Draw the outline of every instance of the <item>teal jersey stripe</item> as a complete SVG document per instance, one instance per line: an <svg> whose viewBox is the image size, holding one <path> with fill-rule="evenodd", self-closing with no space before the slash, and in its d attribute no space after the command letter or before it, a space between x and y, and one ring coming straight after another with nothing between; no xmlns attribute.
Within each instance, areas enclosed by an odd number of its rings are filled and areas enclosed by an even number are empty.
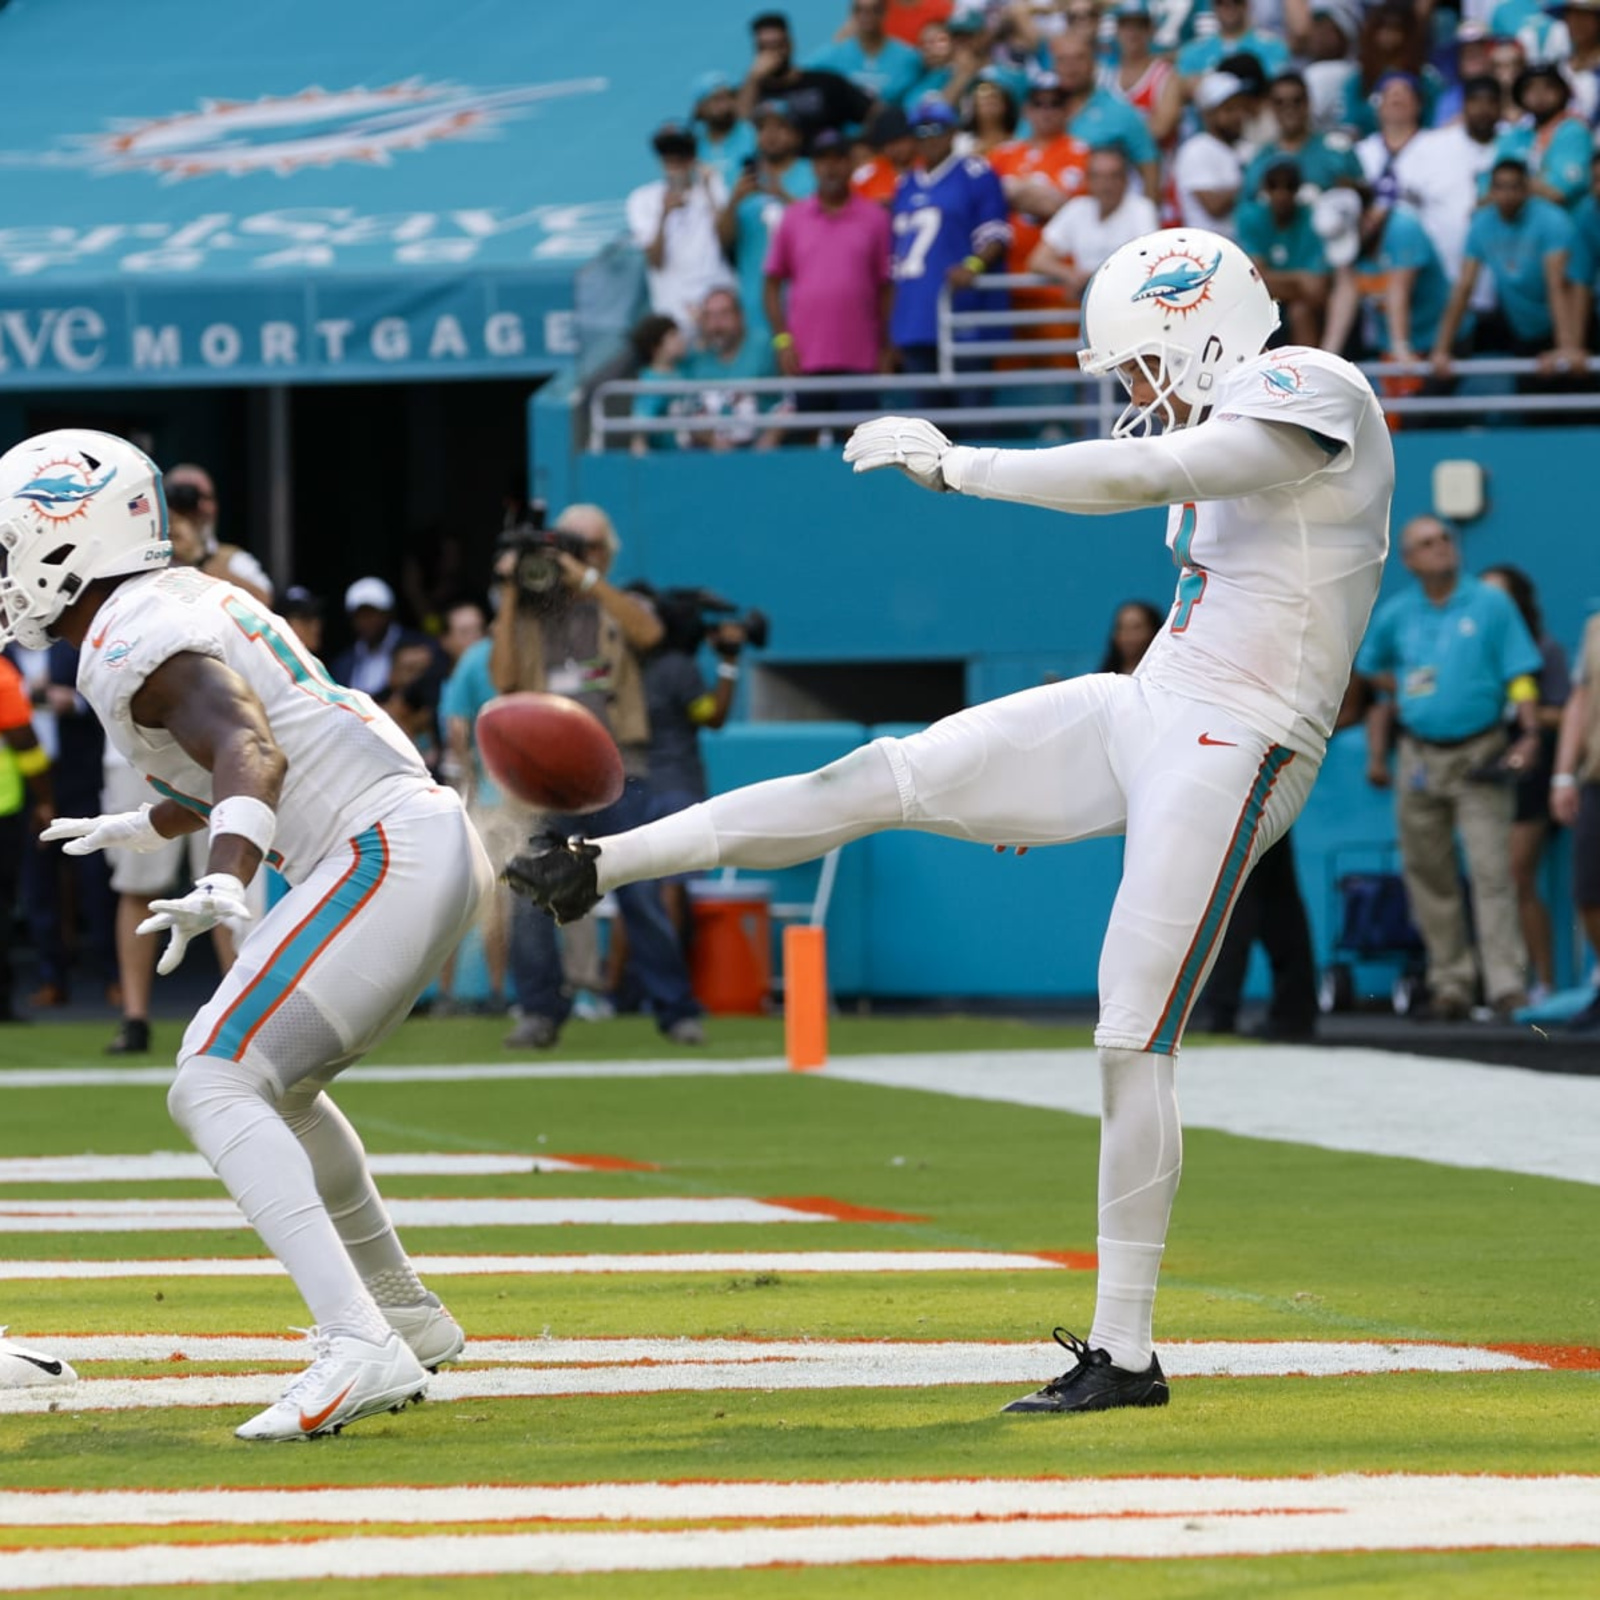
<svg viewBox="0 0 1600 1600"><path fill-rule="evenodd" d="M290 933L221 1019L201 1051L205 1054L240 1061L254 1033L285 999L321 952L369 901L388 868L388 847L381 826L375 826L352 840L353 859L351 867L309 915Z"/></svg>
<svg viewBox="0 0 1600 1600"><path fill-rule="evenodd" d="M1183 963L1156 1030L1145 1047L1147 1051L1163 1054L1173 1053L1211 951L1222 930L1245 871L1265 808L1280 771L1293 759L1293 750L1274 744L1263 759L1237 823L1235 831L1198 930Z"/></svg>

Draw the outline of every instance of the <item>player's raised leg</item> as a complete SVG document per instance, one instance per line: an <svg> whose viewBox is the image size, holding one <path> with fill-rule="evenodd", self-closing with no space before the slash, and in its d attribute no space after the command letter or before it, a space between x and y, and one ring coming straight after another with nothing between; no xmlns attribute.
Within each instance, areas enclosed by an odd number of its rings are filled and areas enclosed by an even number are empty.
<svg viewBox="0 0 1600 1600"><path fill-rule="evenodd" d="M596 841L539 840L505 867L505 881L564 921L581 915L611 888L635 881L721 866L776 869L809 860L845 843L888 828L907 828L991 844L1040 845L1119 833L1125 818L1122 791L1108 753L1113 728L1143 718L1143 703L1130 678L1094 675L1042 687L969 708L904 739L882 739L810 774L771 780L735 790L640 828Z"/></svg>
<svg viewBox="0 0 1600 1600"><path fill-rule="evenodd" d="M1184 1026L1219 946L1239 890L1256 858L1292 823L1312 785L1316 766L1212 708L1156 693L1149 698L1160 711L1160 730L1130 780L1124 874L1104 942L1100 971L1101 1013L1096 1035L1102 1075L1102 1127L1099 1174L1097 1302L1088 1341L1066 1336L1076 1364L1051 1384L1005 1408L1022 1412L1066 1412L1167 1404L1168 1386L1153 1348L1152 1323L1158 1273L1182 1166L1182 1135L1174 1068Z"/></svg>

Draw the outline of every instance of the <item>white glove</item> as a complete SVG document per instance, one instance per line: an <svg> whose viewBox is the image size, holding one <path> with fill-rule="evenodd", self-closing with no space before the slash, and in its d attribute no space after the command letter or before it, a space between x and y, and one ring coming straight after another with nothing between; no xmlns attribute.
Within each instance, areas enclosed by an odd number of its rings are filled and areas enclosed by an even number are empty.
<svg viewBox="0 0 1600 1600"><path fill-rule="evenodd" d="M944 454L952 448L951 441L937 428L922 418L890 417L873 419L856 427L846 445L843 459L859 473L895 466L923 488L943 493L948 488L940 467Z"/></svg>
<svg viewBox="0 0 1600 1600"><path fill-rule="evenodd" d="M138 925L136 932L141 935L171 930L171 937L158 963L157 972L166 976L179 965L191 940L224 921L232 923L249 921L252 915L246 903L244 885L233 875L217 873L201 878L186 896L176 899L157 899L150 902L151 915Z"/></svg>
<svg viewBox="0 0 1600 1600"><path fill-rule="evenodd" d="M108 848L121 848L137 853L149 853L160 849L171 842L156 830L150 819L151 805L147 802L136 811L103 815L91 818L64 818L55 820L40 836L43 842L70 841L64 845L64 854L79 856Z"/></svg>

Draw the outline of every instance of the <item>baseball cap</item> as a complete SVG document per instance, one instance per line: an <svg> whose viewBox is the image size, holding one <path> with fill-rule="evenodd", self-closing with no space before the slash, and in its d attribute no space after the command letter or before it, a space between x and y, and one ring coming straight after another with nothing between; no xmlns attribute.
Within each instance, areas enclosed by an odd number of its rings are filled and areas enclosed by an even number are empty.
<svg viewBox="0 0 1600 1600"><path fill-rule="evenodd" d="M395 607L395 597L391 587L383 580L375 576L359 578L347 588L344 598L344 607L347 613L367 606L382 611L393 611Z"/></svg>
<svg viewBox="0 0 1600 1600"><path fill-rule="evenodd" d="M910 119L912 133L919 137L935 134L956 128L959 120L954 109L944 101L930 97L918 103L911 112Z"/></svg>
<svg viewBox="0 0 1600 1600"><path fill-rule="evenodd" d="M866 142L878 150L897 140L911 135L911 125L905 112L900 106L884 106L872 116L865 131Z"/></svg>
<svg viewBox="0 0 1600 1600"><path fill-rule="evenodd" d="M1528 110L1525 99L1526 90L1532 82L1543 79L1556 85L1562 92L1565 103L1570 102L1572 95L1572 87L1566 76L1554 61L1526 66L1513 83L1512 98L1522 110Z"/></svg>
<svg viewBox="0 0 1600 1600"><path fill-rule="evenodd" d="M696 107L706 98L718 92L734 92L735 86L729 75L721 70L709 70L697 76L692 86L692 105Z"/></svg>
<svg viewBox="0 0 1600 1600"><path fill-rule="evenodd" d="M1153 15L1148 0L1120 0L1113 10L1114 17L1119 21L1123 19L1153 21Z"/></svg>
<svg viewBox="0 0 1600 1600"><path fill-rule="evenodd" d="M852 147L852 140L839 128L825 127L818 130L813 136L810 142L810 153L814 155L832 152L849 152Z"/></svg>
<svg viewBox="0 0 1600 1600"><path fill-rule="evenodd" d="M698 150L698 142L692 130L678 122L666 122L658 128L652 138L652 146L657 155L693 158Z"/></svg>
<svg viewBox="0 0 1600 1600"><path fill-rule="evenodd" d="M277 606L278 612L286 618L321 616L323 609L323 600L305 586L293 585L284 591Z"/></svg>
<svg viewBox="0 0 1600 1600"><path fill-rule="evenodd" d="M1029 82L1027 90L1027 97L1030 101L1040 99L1047 101L1065 99L1065 91L1059 77L1053 73L1046 72L1035 75Z"/></svg>
<svg viewBox="0 0 1600 1600"><path fill-rule="evenodd" d="M1454 41L1457 46L1465 44L1485 41L1493 37L1491 29L1482 21L1464 20L1455 28ZM1596 5L1600 5L1600 0L1595 0Z"/></svg>
<svg viewBox="0 0 1600 1600"><path fill-rule="evenodd" d="M1246 87L1243 81L1232 73L1220 72L1209 72L1202 77L1195 94L1195 101L1200 112L1208 111L1245 92Z"/></svg>
<svg viewBox="0 0 1600 1600"><path fill-rule="evenodd" d="M1362 199L1356 190L1346 187L1336 187L1321 193L1313 204L1311 221L1313 229L1323 242L1326 258L1332 267L1349 266L1359 252Z"/></svg>
<svg viewBox="0 0 1600 1600"><path fill-rule="evenodd" d="M981 0L979 4L963 4L956 8L946 22L946 28L951 34L982 32L988 24Z"/></svg>
<svg viewBox="0 0 1600 1600"><path fill-rule="evenodd" d="M1335 23L1348 39L1354 40L1360 33L1363 11L1361 0L1313 0L1310 10L1313 17L1320 15L1328 18Z"/></svg>
<svg viewBox="0 0 1600 1600"><path fill-rule="evenodd" d="M762 101L753 108L752 122L758 123L769 118L778 118L793 125L798 123L793 109L788 100L777 98Z"/></svg>

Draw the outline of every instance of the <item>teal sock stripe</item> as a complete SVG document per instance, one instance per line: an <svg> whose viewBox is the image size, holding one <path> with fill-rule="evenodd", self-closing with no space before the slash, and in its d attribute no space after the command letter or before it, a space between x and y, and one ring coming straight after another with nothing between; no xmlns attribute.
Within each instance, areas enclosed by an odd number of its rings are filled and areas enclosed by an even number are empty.
<svg viewBox="0 0 1600 1600"><path fill-rule="evenodd" d="M388 866L388 848L381 827L373 827L351 841L354 857L351 867L311 913L298 924L232 1004L199 1052L232 1060L240 1060L255 1033L285 999L316 958L372 897Z"/></svg>
<svg viewBox="0 0 1600 1600"><path fill-rule="evenodd" d="M1155 1031L1145 1048L1152 1053L1173 1054L1211 951L1222 930L1250 858L1250 854L1268 800L1281 771L1293 757L1294 751L1274 744L1263 759L1237 823L1230 844L1198 930L1189 949Z"/></svg>

